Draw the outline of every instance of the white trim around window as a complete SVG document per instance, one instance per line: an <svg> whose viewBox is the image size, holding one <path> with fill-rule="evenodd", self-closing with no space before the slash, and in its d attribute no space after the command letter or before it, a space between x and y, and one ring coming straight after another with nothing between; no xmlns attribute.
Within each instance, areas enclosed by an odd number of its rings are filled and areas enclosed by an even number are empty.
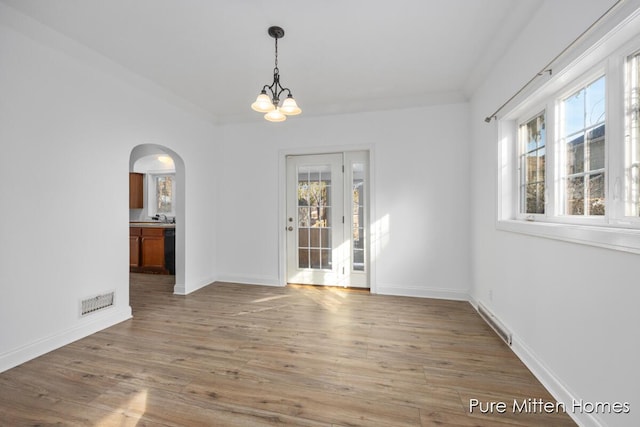
<svg viewBox="0 0 640 427"><path fill-rule="evenodd" d="M175 196L176 192L175 171L171 170L165 170L161 171L147 171L147 178L148 216L152 217L159 214L164 215L168 218L175 218ZM170 202L171 210L168 212L158 212L157 187L157 178L161 177L171 177L171 183Z"/></svg>
<svg viewBox="0 0 640 427"><path fill-rule="evenodd" d="M498 120L498 186L497 229L507 231L636 253L640 253L640 215L628 206L631 202L640 207L639 200L629 201L630 156L640 155L640 141L630 141L629 113L638 106L631 106L629 83L629 60L640 51L640 10L587 50L563 70L557 72L525 100ZM601 155L602 145L597 145L597 165L590 171L585 163L583 173L575 173L567 156L567 148L560 126L569 122L561 117L563 101L568 97L588 87L603 76L605 84L605 99L602 116L606 111L606 119L584 124L569 140L574 140L582 131L581 150L589 150L587 136L599 126L599 136L604 132L604 161ZM567 178L573 176L587 180L600 174L594 186L594 199L585 200L584 209L567 210L567 203L578 203L565 195ZM545 150L541 152L531 148L535 143L523 141L523 128L544 113L545 133ZM539 189L530 194L524 192L530 182L536 183L527 170L530 161L525 155L538 156L537 163L545 172L543 195ZM585 184L583 197L587 199L590 188ZM593 210L588 203L594 201L599 204ZM585 151L584 160L589 162L589 154ZM544 209L537 203L544 198ZM535 124L531 124L528 130L535 129ZM527 194L532 200L527 205ZM532 173L536 167L531 163ZM604 199L604 210L601 205Z"/></svg>

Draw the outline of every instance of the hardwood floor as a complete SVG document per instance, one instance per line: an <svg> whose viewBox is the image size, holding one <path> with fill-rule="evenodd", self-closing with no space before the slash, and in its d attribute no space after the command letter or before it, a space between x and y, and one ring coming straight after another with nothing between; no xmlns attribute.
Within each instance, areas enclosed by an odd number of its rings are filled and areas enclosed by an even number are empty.
<svg viewBox="0 0 640 427"><path fill-rule="evenodd" d="M290 285L285 288L216 283L185 297L173 295L172 276L131 274L131 296L134 318L0 374L0 423L7 426L42 425L89 426L254 426L277 425L306 426L524 426L575 425L566 413L512 413L513 400L539 399L554 401L536 379L466 302L372 295L364 291ZM481 414L478 407L470 414L470 398L481 402L504 401L508 406L506 413Z"/></svg>

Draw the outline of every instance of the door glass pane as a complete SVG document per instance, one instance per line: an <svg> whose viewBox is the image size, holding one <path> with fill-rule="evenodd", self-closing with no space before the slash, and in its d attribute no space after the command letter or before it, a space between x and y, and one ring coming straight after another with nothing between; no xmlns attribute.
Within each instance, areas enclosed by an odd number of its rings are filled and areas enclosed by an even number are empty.
<svg viewBox="0 0 640 427"><path fill-rule="evenodd" d="M315 248L319 248L321 247L320 236L320 229L318 228L311 228L310 231L310 242L309 247Z"/></svg>
<svg viewBox="0 0 640 427"><path fill-rule="evenodd" d="M321 252L321 268L328 269L332 268L331 267L331 258L332 250L323 249L319 252Z"/></svg>
<svg viewBox="0 0 640 427"><path fill-rule="evenodd" d="M357 271L365 271L365 266L364 260L365 236L364 200L365 194L365 168L363 163L352 163L352 170L353 177L352 188L352 254L352 270Z"/></svg>
<svg viewBox="0 0 640 427"><path fill-rule="evenodd" d="M298 242L299 248L305 248L309 247L309 240L310 228L307 228L299 227L298 232Z"/></svg>
<svg viewBox="0 0 640 427"><path fill-rule="evenodd" d="M309 268L309 249L307 248L300 248L298 251L298 267L301 268Z"/></svg>
<svg viewBox="0 0 640 427"><path fill-rule="evenodd" d="M298 226L301 227L309 227L310 225L310 209L307 207L299 207L298 210Z"/></svg>
<svg viewBox="0 0 640 427"><path fill-rule="evenodd" d="M321 251L318 249L311 249L309 250L310 256L310 264L309 268L316 269L321 269Z"/></svg>
<svg viewBox="0 0 640 427"><path fill-rule="evenodd" d="M331 269L331 243L330 238L332 225L330 220L331 204L331 165L312 165L298 167L298 263L298 268L323 269Z"/></svg>

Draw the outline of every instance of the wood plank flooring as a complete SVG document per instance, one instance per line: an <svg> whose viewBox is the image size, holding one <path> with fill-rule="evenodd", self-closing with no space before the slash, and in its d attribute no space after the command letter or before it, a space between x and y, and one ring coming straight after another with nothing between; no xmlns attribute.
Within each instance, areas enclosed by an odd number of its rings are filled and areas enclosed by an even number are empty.
<svg viewBox="0 0 640 427"><path fill-rule="evenodd" d="M365 291L291 285L284 288L216 283L187 296L172 295L172 276L131 274L131 298L134 318L0 374L0 426L268 426L279 425L302 426L561 426L575 425L566 413L523 413L485 414L469 411L469 400L514 402L531 398L553 401L552 397L466 302L372 295Z"/></svg>

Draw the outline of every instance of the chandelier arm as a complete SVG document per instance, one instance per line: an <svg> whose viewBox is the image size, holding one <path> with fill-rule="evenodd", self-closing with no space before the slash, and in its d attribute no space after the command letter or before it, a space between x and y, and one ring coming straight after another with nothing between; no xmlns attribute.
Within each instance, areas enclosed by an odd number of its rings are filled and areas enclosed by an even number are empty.
<svg viewBox="0 0 640 427"><path fill-rule="evenodd" d="M275 92L274 88L277 90L279 82L276 74L274 74L274 78L273 82L269 85L265 84L263 87L263 91L269 90L272 98L276 95L276 90Z"/></svg>
<svg viewBox="0 0 640 427"><path fill-rule="evenodd" d="M281 84L279 80L279 73L276 67L274 70L274 80L270 86L265 85L263 89L269 89L271 94L272 102L276 107L279 103L281 94L286 90L290 96L291 92L289 88L284 88Z"/></svg>
<svg viewBox="0 0 640 427"><path fill-rule="evenodd" d="M274 80L271 85L264 85L262 91L266 93L268 89L270 93L273 104L277 106L281 98L282 93L286 91L288 96L292 96L291 90L287 87L282 86L279 80L279 74L274 73Z"/></svg>
<svg viewBox="0 0 640 427"><path fill-rule="evenodd" d="M292 94L290 89L285 87L280 86L281 90L278 93L278 97L285 91L287 91L287 95L292 97Z"/></svg>

